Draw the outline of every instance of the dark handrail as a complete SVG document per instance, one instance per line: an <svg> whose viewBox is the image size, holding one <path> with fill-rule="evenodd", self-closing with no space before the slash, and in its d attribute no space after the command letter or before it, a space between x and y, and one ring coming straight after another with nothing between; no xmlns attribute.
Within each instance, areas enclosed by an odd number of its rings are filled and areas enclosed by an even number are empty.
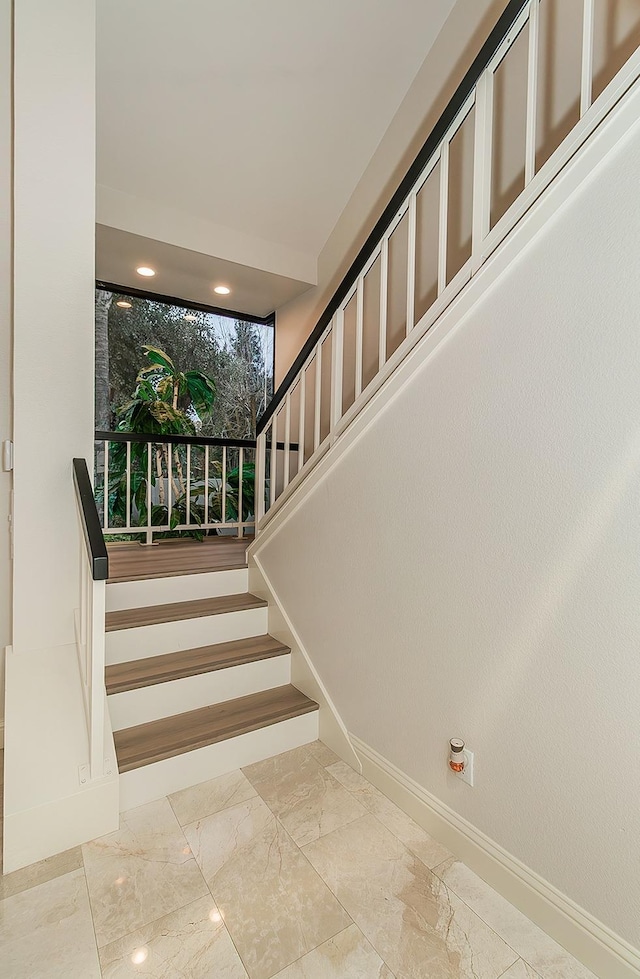
<svg viewBox="0 0 640 979"><path fill-rule="evenodd" d="M93 580L98 581L107 580L109 572L108 555L93 492L86 460L81 458L73 458L73 475L84 537L90 562Z"/></svg>
<svg viewBox="0 0 640 979"><path fill-rule="evenodd" d="M484 72L528 0L510 0L495 26L420 150L417 156L338 287L291 367L257 423L257 435L261 434L284 399L287 392L339 307L363 269L372 253L435 151Z"/></svg>
<svg viewBox="0 0 640 979"><path fill-rule="evenodd" d="M95 441L149 443L158 445L173 444L224 446L232 448L242 448L255 449L257 444L256 439L245 439L201 436L194 436L148 433L139 433L95 431ZM289 445L290 451L298 451L298 443L291 442ZM284 450L285 442L277 442L276 446L278 450Z"/></svg>
<svg viewBox="0 0 640 979"><path fill-rule="evenodd" d="M248 439L172 434L95 431L95 441L124 442L166 444L223 446L256 449L256 439Z"/></svg>

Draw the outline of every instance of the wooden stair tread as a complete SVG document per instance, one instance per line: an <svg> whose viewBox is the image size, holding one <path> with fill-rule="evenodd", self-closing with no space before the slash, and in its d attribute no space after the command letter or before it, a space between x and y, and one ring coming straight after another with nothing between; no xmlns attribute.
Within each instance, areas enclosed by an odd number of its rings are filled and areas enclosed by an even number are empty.
<svg viewBox="0 0 640 979"><path fill-rule="evenodd" d="M318 705L290 684L279 687L114 732L114 738L119 770L122 773L193 750L263 728L318 709Z"/></svg>
<svg viewBox="0 0 640 979"><path fill-rule="evenodd" d="M105 673L107 694L115 694L173 680L246 664L289 653L290 648L268 635L235 640L107 666Z"/></svg>
<svg viewBox="0 0 640 979"><path fill-rule="evenodd" d="M162 541L152 547L145 547L136 542L113 542L107 544L109 560L109 583L140 580L217 571L241 569L247 567L246 550L254 537L239 538L227 536L206 538L202 541L188 540L178 540Z"/></svg>
<svg viewBox="0 0 640 979"><path fill-rule="evenodd" d="M266 607L268 602L249 593L194 600L108 612L106 615L105 628L107 632L213 615Z"/></svg>

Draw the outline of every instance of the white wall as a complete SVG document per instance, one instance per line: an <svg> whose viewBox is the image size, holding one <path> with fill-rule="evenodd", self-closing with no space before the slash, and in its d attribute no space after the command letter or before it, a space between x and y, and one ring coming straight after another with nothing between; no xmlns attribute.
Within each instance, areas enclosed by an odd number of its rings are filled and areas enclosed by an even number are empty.
<svg viewBox="0 0 640 979"><path fill-rule="evenodd" d="M260 561L350 732L357 736L628 941L640 947L640 815L637 772L640 622L640 276L640 211L637 205L640 125L633 130L453 330L374 421L356 428L359 434L320 481L258 547ZM461 736L476 753L476 786L471 790L446 773L446 741Z"/></svg>
<svg viewBox="0 0 640 979"><path fill-rule="evenodd" d="M11 437L11 195L12 122L11 117L12 23L11 0L0 0L0 364L0 442ZM8 520L10 507L11 475L2 471L0 465L0 725L4 714L4 648L11 643L11 572L9 526Z"/></svg>
<svg viewBox="0 0 640 979"><path fill-rule="evenodd" d="M95 13L93 0L20 0L15 5L14 40L14 437L15 441L14 510L13 643L7 657L3 860L6 873L117 828L118 796L117 777L81 785L78 769L90 759L73 625L73 611L79 604L79 532L72 476L72 457L85 456L92 468L93 437L95 157Z"/></svg>
<svg viewBox="0 0 640 979"><path fill-rule="evenodd" d="M85 0L20 0L15 11L15 193L14 318L15 476L14 650L19 651L73 642L73 608L77 605L78 537L71 463L73 455L91 459L93 448L93 369L95 180L95 65L94 4Z"/></svg>
<svg viewBox="0 0 640 979"><path fill-rule="evenodd" d="M276 385L282 380L359 250L405 174L506 5L506 0L458 0L435 41L400 107L318 258L317 286L276 310Z"/></svg>

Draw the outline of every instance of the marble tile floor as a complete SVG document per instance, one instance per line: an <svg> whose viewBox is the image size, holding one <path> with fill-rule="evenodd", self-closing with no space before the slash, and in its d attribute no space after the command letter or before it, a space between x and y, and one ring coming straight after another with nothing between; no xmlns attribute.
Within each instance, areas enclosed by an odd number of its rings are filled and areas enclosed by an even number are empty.
<svg viewBox="0 0 640 979"><path fill-rule="evenodd" d="M433 839L383 795L318 741L122 814L119 831L0 879L0 975L5 979L119 979L141 976L157 979L500 979L594 979L593 975Z"/></svg>

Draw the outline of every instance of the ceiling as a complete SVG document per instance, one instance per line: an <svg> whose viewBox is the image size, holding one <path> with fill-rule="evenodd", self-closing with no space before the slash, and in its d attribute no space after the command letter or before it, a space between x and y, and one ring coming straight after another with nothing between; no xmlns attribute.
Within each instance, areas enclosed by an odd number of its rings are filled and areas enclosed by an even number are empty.
<svg viewBox="0 0 640 979"><path fill-rule="evenodd" d="M96 250L99 257L97 278L102 281L157 293L167 296L265 317L300 293L302 284L296 280L235 263L101 225L96 226ZM152 279L143 279L134 271L141 266L152 267L157 273ZM227 296L213 294L213 285L229 283L233 292Z"/></svg>
<svg viewBox="0 0 640 979"><path fill-rule="evenodd" d="M319 4L301 0L134 0L98 0L98 128L97 151L98 211L100 223L118 231L145 237L298 282L298 292L312 284L316 260L450 11L455 0L329 0ZM98 277L107 278L100 266L106 253L98 242ZM262 302L272 302L269 289L262 281Z"/></svg>

